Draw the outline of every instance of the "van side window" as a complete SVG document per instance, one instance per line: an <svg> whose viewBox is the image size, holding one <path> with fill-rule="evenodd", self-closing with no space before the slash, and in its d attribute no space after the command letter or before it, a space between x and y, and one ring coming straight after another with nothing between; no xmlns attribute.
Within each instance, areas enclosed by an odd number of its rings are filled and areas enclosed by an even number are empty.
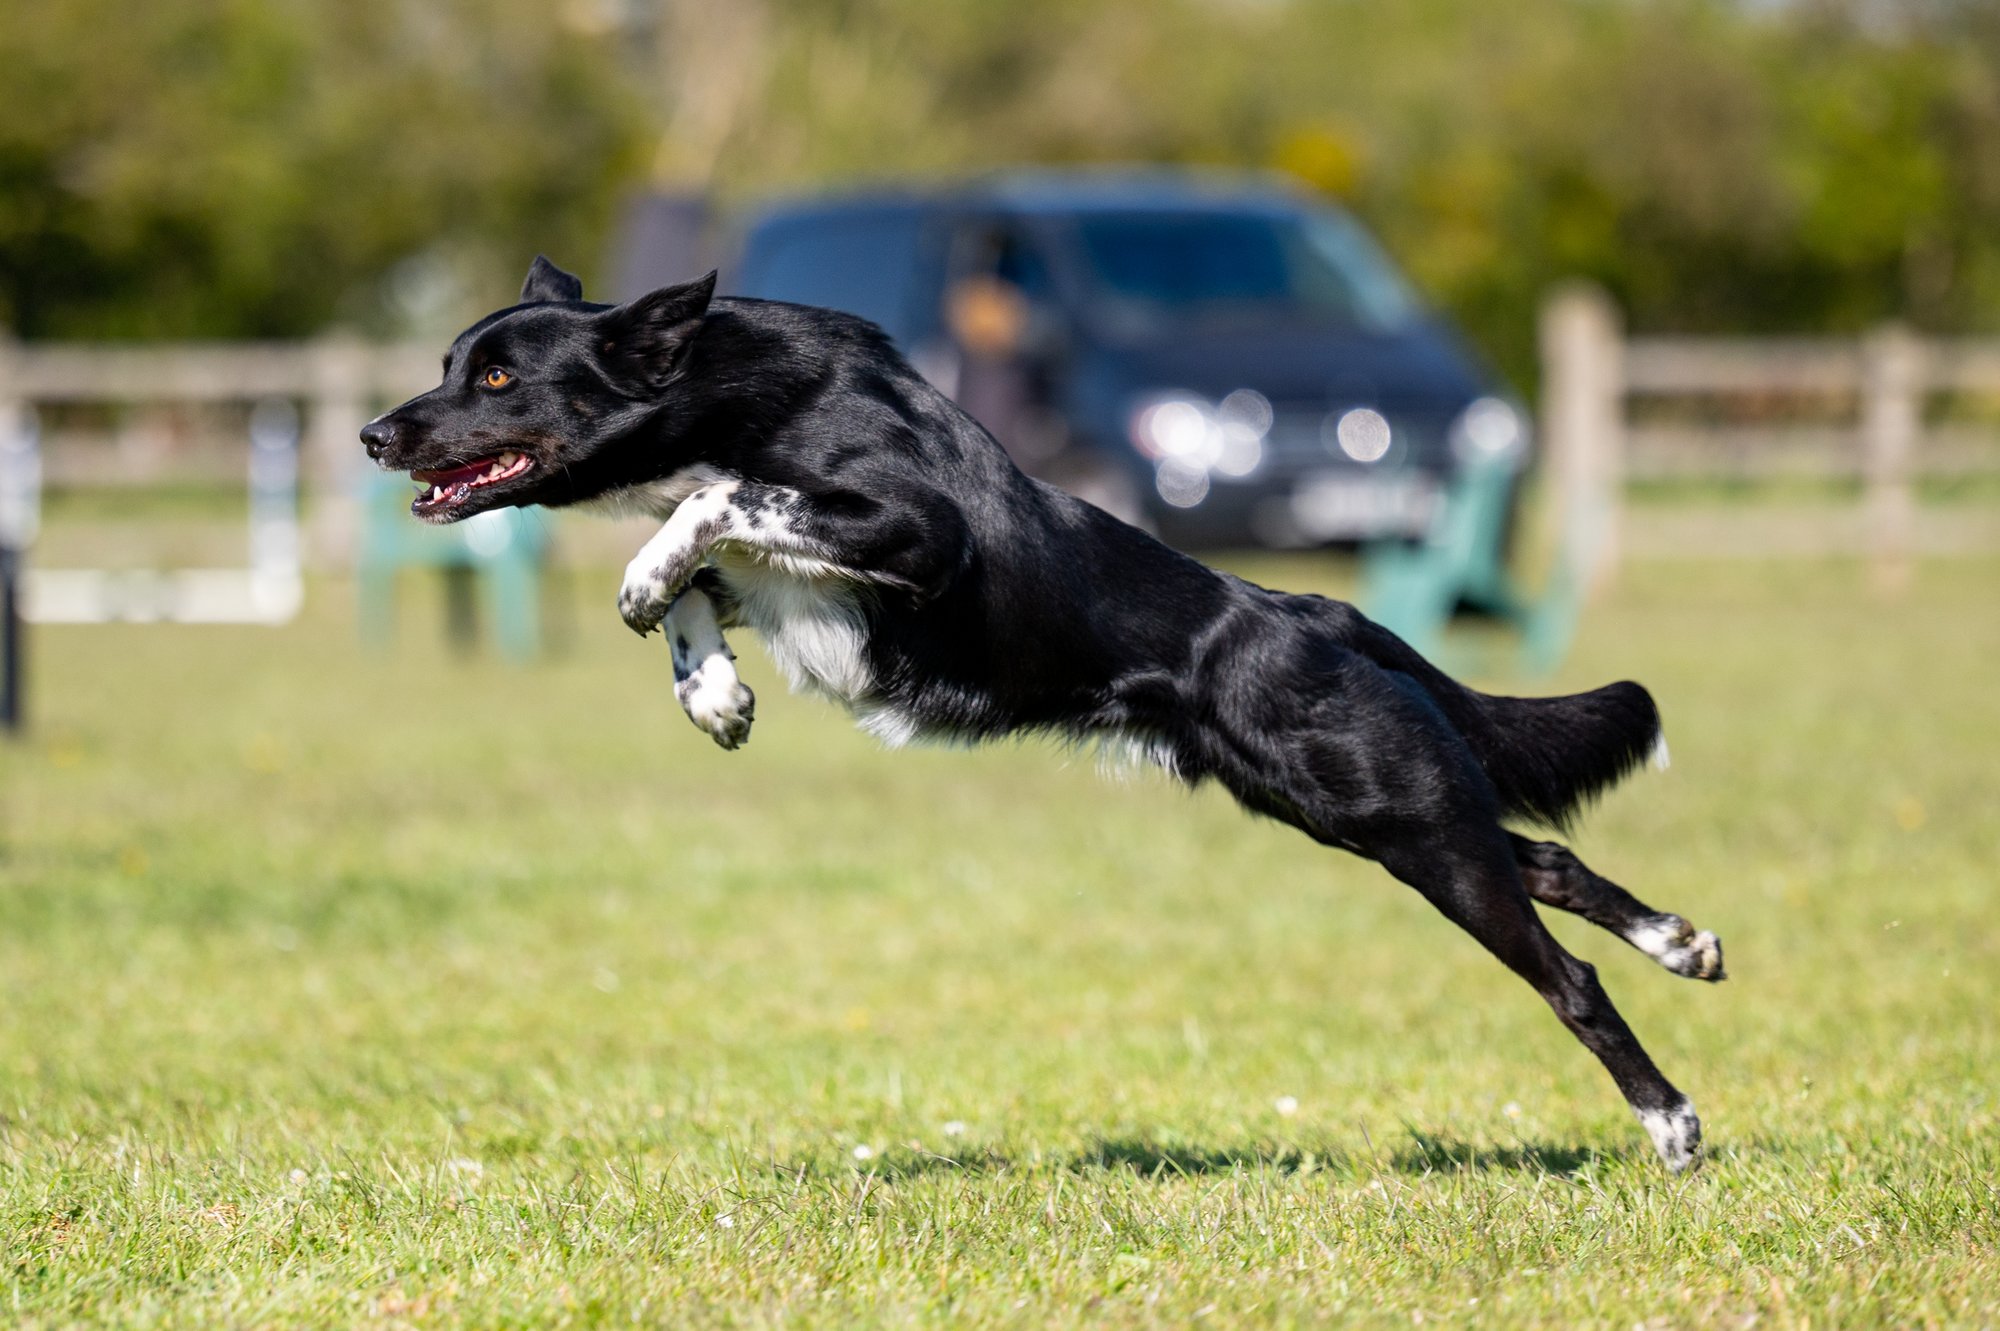
<svg viewBox="0 0 2000 1331"><path fill-rule="evenodd" d="M978 228L961 236L954 257L952 279L944 293L946 327L962 348L979 355L1013 355L1026 351L1038 330L1030 327L1038 315L1046 320L1055 297L1050 269L1036 243L1009 227Z"/></svg>
<svg viewBox="0 0 2000 1331"><path fill-rule="evenodd" d="M1038 246L1028 238L1009 231L998 237L993 260L993 275L1018 288L1031 303L1039 304L1053 298L1054 292L1049 268Z"/></svg>

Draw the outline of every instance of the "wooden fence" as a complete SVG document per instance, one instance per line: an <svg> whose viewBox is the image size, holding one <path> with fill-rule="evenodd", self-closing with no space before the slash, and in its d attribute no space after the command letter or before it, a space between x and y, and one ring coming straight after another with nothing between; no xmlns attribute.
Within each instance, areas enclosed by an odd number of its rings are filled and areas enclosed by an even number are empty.
<svg viewBox="0 0 2000 1331"><path fill-rule="evenodd" d="M2000 340L1929 340L1892 326L1858 339L1700 339L1624 335L1616 308L1595 288L1572 286L1555 291L1541 313L1544 378L1542 437L1571 551L1586 552L1594 582L1609 574L1627 543L1626 487L1634 482L1681 478L1854 477L1863 497L1833 545L1868 555L1881 579L1902 578L1917 547L1916 482L1924 477L2000 471L2000 425L1926 423L1926 404L1945 394L1985 396L2000 421ZM0 424L25 408L68 405L248 404L279 397L302 407L304 478L310 504L310 555L314 563L345 562L353 536L352 481L362 463L356 433L377 411L436 383L436 349L426 345L377 345L333 336L305 343L126 347L19 343L0 338ZM1713 410L1718 403L1755 406L1753 413Z"/></svg>
<svg viewBox="0 0 2000 1331"><path fill-rule="evenodd" d="M307 491L312 497L312 542L320 559L344 562L352 534L352 481L362 461L357 431L382 409L436 384L437 349L427 345L379 345L334 335L309 342L120 346L100 344L23 344L0 337L0 423L16 421L29 409L87 404L115 406L256 404L273 398L293 402L303 410L301 449Z"/></svg>
<svg viewBox="0 0 2000 1331"><path fill-rule="evenodd" d="M1629 487L1635 482L1697 478L1755 482L1783 478L1857 481L1859 498L1848 522L1835 524L1833 544L1867 556L1877 582L1892 587L1907 579L1919 536L1918 481L2000 472L2000 410L1980 420L1930 419L1932 405L1970 399L2000 409L2000 339L1928 339L1896 325L1853 339L1787 339L1627 337L1612 301L1592 286L1558 288L1544 306L1541 323L1544 381L1541 434L1569 549L1585 555L1590 582L1601 583L1615 568L1626 545ZM2000 540L2000 524L1981 514L1980 525Z"/></svg>

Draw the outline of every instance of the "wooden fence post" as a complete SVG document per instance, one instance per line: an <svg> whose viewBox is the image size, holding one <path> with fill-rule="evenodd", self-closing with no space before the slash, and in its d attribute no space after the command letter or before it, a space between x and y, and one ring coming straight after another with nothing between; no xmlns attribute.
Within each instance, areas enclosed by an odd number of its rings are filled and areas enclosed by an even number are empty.
<svg viewBox="0 0 2000 1331"><path fill-rule="evenodd" d="M1577 281L1557 287L1544 303L1539 330L1544 373L1541 429L1548 471L1553 483L1561 544L1560 558L1568 561L1585 593L1600 591L1613 578L1620 554L1620 515L1624 441L1624 393L1621 319L1615 305L1601 288Z"/></svg>
<svg viewBox="0 0 2000 1331"><path fill-rule="evenodd" d="M1906 327L1891 324L1872 333L1863 344L1862 406L1860 423L1865 493L1864 503L1871 581L1879 591L1896 592L1907 586L1911 578L1915 504L1911 473L1922 420L1926 360L1924 344Z"/></svg>

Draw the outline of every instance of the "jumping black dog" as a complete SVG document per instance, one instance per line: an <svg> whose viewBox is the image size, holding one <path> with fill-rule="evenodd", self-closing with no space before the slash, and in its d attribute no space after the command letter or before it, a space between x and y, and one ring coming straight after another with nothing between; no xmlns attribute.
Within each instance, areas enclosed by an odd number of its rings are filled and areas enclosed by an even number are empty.
<svg viewBox="0 0 2000 1331"><path fill-rule="evenodd" d="M1188 784L1217 780L1247 808L1383 865L1528 981L1609 1071L1673 1171L1700 1159L1701 1128L1690 1101L1656 1069L1585 963L1566 952L1541 923L1532 901L1571 911L1620 936L1680 976L1723 979L1720 943L1590 871L1565 847L1509 832L1508 819L1563 829L1582 805L1662 748L1659 716L1647 691L1629 681L1558 699L1490 696L1459 685L1386 630L1341 601L1271 591L1201 565L1098 509L1022 474L984 430L917 374L873 324L825 309L713 296L714 274L615 306L584 302L580 282L538 257L515 304L475 323L448 350L441 385L371 422L361 433L369 456L416 479L415 516L441 524L498 506L596 504L656 515L664 524L625 570L620 614L641 635L664 626L683 708L725 750L747 739L753 708L722 630L754 628L793 687L832 697L886 745L1035 733L1126 746Z"/></svg>

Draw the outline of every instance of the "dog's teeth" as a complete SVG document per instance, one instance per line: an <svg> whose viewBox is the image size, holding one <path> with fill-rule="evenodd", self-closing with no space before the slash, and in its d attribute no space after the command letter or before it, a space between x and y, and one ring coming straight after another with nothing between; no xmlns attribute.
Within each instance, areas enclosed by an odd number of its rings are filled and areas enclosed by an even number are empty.
<svg viewBox="0 0 2000 1331"><path fill-rule="evenodd" d="M431 488L428 498L428 502L436 503L442 501L444 494L443 486L434 483Z"/></svg>
<svg viewBox="0 0 2000 1331"><path fill-rule="evenodd" d="M502 473L504 469L503 463L497 460L481 478L485 481L491 481L497 479Z"/></svg>
<svg viewBox="0 0 2000 1331"><path fill-rule="evenodd" d="M502 454L497 462L501 470L511 470L519 460L519 454L510 451Z"/></svg>

